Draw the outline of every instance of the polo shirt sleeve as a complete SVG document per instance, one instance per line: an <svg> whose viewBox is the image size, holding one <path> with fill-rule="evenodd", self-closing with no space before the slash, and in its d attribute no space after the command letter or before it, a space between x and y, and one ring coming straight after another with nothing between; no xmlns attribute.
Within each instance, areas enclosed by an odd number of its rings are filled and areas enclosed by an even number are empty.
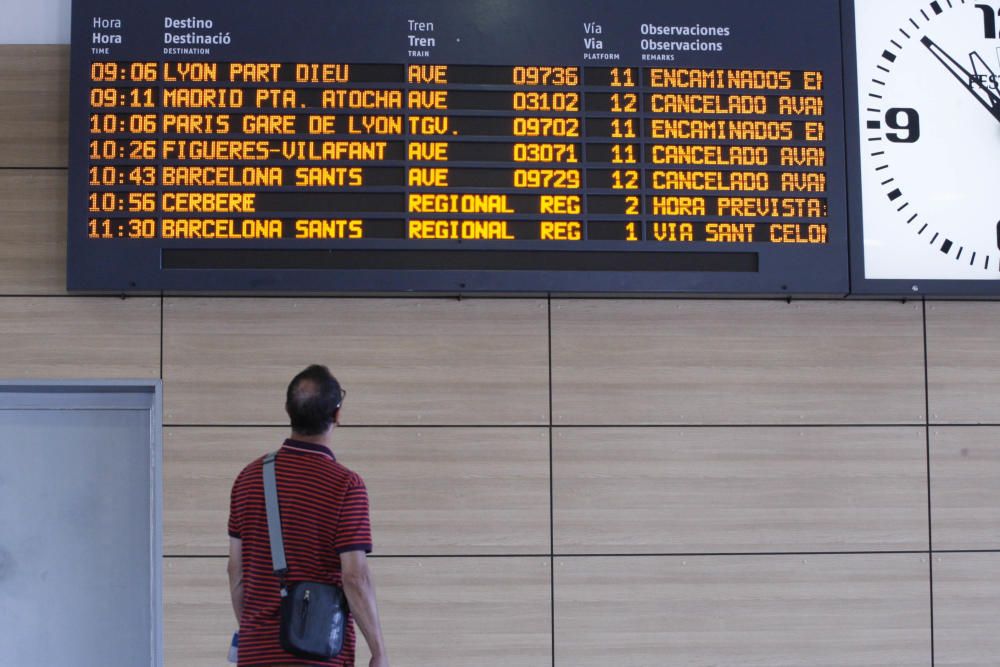
<svg viewBox="0 0 1000 667"><path fill-rule="evenodd" d="M334 548L338 554L351 551L364 551L369 554L372 550L372 542L369 513L369 504L367 492L364 482L360 476L353 474L345 492L334 540Z"/></svg>

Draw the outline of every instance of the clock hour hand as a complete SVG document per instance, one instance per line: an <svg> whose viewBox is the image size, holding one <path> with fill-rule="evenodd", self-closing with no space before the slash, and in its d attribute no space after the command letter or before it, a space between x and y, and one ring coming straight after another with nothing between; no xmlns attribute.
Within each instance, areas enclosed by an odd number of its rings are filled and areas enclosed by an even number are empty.
<svg viewBox="0 0 1000 667"><path fill-rule="evenodd" d="M965 69L962 65L928 37L924 36L920 40L931 53L960 83L974 97L1000 122L1000 97L988 89L979 79L977 75ZM985 70L990 71L987 65L974 51L971 55L974 69L977 57Z"/></svg>

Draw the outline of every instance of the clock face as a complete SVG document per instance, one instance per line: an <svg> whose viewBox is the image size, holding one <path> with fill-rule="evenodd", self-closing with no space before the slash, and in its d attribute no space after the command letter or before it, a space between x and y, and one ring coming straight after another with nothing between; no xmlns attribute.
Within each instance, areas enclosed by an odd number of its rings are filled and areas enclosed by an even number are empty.
<svg viewBox="0 0 1000 667"><path fill-rule="evenodd" d="M855 0L859 85L865 279L901 279L1000 280L1000 13L1000 0Z"/></svg>

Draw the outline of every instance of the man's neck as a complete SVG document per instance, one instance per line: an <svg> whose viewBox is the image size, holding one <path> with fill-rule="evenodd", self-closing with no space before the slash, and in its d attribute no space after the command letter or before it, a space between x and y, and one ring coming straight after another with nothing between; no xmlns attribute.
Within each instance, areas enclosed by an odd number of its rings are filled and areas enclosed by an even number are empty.
<svg viewBox="0 0 1000 667"><path fill-rule="evenodd" d="M292 431L290 438L294 440L320 445L330 448L332 439L332 429L322 434L314 435L305 435Z"/></svg>

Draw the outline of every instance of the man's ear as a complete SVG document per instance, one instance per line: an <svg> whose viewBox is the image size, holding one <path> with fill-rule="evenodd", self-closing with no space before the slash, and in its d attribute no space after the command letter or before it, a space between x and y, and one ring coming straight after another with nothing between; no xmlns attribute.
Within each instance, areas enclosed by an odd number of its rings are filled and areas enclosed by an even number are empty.
<svg viewBox="0 0 1000 667"><path fill-rule="evenodd" d="M333 425L338 426L340 425L340 417L342 409L343 408L338 408L333 414Z"/></svg>

